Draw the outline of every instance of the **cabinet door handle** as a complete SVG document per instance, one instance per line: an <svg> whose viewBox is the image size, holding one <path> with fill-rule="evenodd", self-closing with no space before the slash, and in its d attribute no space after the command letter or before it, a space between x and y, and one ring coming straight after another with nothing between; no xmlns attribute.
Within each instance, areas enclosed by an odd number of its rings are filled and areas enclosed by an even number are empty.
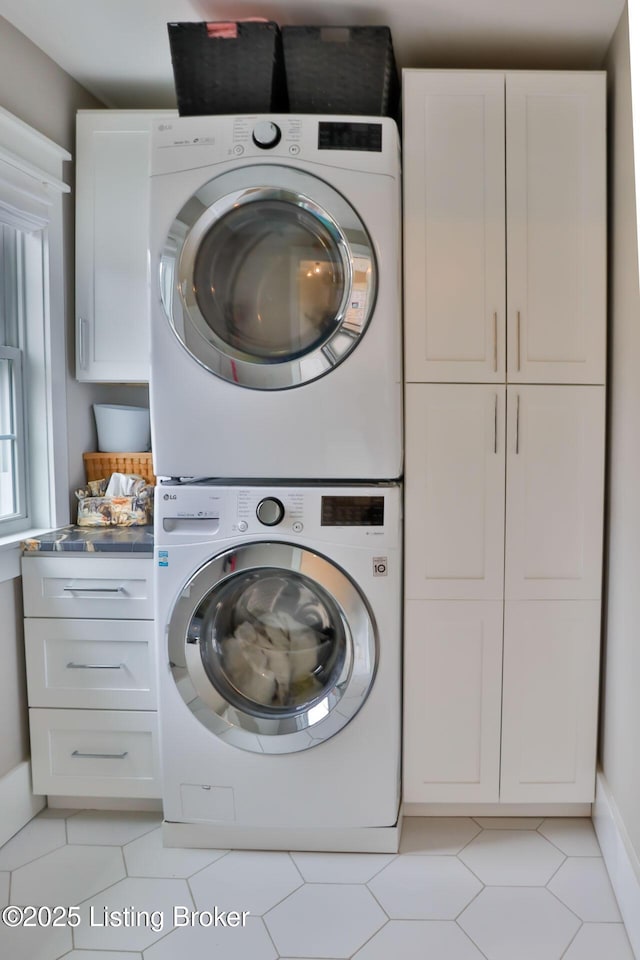
<svg viewBox="0 0 640 960"><path fill-rule="evenodd" d="M77 593L121 593L124 591L124 587L120 586L112 588L100 587L92 588L94 587L85 587L65 586L62 591Z"/></svg>
<svg viewBox="0 0 640 960"><path fill-rule="evenodd" d="M87 364L86 333L87 322L84 318L80 317L78 319L78 339L79 361L80 368L84 370L87 369L88 363Z"/></svg>
<svg viewBox="0 0 640 960"><path fill-rule="evenodd" d="M493 451L496 455L498 451L497 446L497 432L498 410L498 396L496 393L494 396L494 447Z"/></svg>
<svg viewBox="0 0 640 960"><path fill-rule="evenodd" d="M517 329L516 333L517 351L517 371L521 371L521 316L520 311L517 311Z"/></svg>
<svg viewBox="0 0 640 960"><path fill-rule="evenodd" d="M128 750L121 753L86 753L75 750L70 754L74 758L106 759L124 759L128 754Z"/></svg>
<svg viewBox="0 0 640 960"><path fill-rule="evenodd" d="M497 311L493 313L493 367L495 373L498 369L498 317Z"/></svg>
<svg viewBox="0 0 640 960"><path fill-rule="evenodd" d="M103 670L119 670L124 668L124 663L114 664L88 664L76 663L71 661L66 664L68 669L80 669Z"/></svg>
<svg viewBox="0 0 640 960"><path fill-rule="evenodd" d="M516 437L515 452L517 456L520 451L520 442L519 444L520 436L520 429L519 425L520 411L520 395L518 394L516 398Z"/></svg>

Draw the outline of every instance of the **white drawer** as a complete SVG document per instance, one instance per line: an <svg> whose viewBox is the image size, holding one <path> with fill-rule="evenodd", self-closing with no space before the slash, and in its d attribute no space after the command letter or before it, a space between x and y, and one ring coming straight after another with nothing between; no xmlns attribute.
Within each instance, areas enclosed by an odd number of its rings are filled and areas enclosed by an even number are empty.
<svg viewBox="0 0 640 960"><path fill-rule="evenodd" d="M99 620L27 618L25 622L25 641L29 706L34 707L62 707L143 710L154 710L156 706L154 654L154 625L152 621Z"/></svg>
<svg viewBox="0 0 640 960"><path fill-rule="evenodd" d="M108 558L92 556L68 557L58 555L53 557L36 557L24 556L22 562L25 616L38 617L95 618L114 619L153 619L153 562L151 558Z"/></svg>
<svg viewBox="0 0 640 960"><path fill-rule="evenodd" d="M81 796L157 798L161 797L157 732L157 716L155 712L43 709L29 709L31 741L33 790L35 794Z"/></svg>

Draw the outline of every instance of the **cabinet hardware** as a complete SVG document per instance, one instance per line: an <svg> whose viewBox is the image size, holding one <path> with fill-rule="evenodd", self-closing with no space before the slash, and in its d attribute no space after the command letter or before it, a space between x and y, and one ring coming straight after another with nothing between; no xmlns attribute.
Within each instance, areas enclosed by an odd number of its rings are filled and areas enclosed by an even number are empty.
<svg viewBox="0 0 640 960"><path fill-rule="evenodd" d="M123 586L111 588L101 587L103 588L65 586L62 591L78 593L120 593L124 590Z"/></svg>
<svg viewBox="0 0 640 960"><path fill-rule="evenodd" d="M521 367L521 316L520 311L517 311L517 333L516 337L517 343L517 371L520 371Z"/></svg>
<svg viewBox="0 0 640 960"><path fill-rule="evenodd" d="M497 430L498 408L498 396L496 393L494 396L494 451L493 449L494 454L497 454Z"/></svg>
<svg viewBox="0 0 640 960"><path fill-rule="evenodd" d="M493 316L493 368L496 373L498 369L498 341L497 343L498 332L497 328L498 324L498 318L497 311L494 311Z"/></svg>
<svg viewBox="0 0 640 960"><path fill-rule="evenodd" d="M520 432L519 427L520 405L520 396L518 393L516 400L516 442L515 451L516 455L519 454L519 436Z"/></svg>
<svg viewBox="0 0 640 960"><path fill-rule="evenodd" d="M85 664L72 662L68 662L66 666L69 669L83 669L106 670L119 670L124 668L124 663L114 664L115 665L99 664Z"/></svg>
<svg viewBox="0 0 640 960"><path fill-rule="evenodd" d="M128 750L121 753L85 753L75 750L71 753L71 757L78 758L103 759L124 759L128 754Z"/></svg>
<svg viewBox="0 0 640 960"><path fill-rule="evenodd" d="M79 317L78 320L79 334L78 338L79 364L81 369L87 369L88 363L87 364L86 335L86 329L87 321L83 318Z"/></svg>

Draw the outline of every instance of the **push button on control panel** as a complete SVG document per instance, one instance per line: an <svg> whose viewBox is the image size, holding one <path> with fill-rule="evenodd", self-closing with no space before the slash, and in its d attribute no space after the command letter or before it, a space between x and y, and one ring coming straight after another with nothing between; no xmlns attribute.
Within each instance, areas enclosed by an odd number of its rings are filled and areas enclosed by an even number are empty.
<svg viewBox="0 0 640 960"><path fill-rule="evenodd" d="M284 507L281 501L275 498L265 498L259 502L256 511L257 518L263 525L270 526L274 526L280 523L284 517L285 511Z"/></svg>

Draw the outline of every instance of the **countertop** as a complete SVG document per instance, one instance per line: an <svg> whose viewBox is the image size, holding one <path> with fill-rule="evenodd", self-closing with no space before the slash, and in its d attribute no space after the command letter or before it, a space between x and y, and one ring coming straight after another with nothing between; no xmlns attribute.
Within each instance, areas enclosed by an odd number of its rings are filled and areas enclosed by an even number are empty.
<svg viewBox="0 0 640 960"><path fill-rule="evenodd" d="M75 525L71 525L49 532L23 542L23 550L25 554L40 552L81 553L119 553L152 555L154 543L152 525L123 527L79 527Z"/></svg>

